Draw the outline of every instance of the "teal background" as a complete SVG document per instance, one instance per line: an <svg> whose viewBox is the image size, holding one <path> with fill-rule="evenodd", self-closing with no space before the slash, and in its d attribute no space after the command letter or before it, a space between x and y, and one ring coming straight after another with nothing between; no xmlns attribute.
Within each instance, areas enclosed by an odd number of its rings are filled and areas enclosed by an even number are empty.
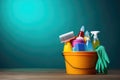
<svg viewBox="0 0 120 80"><path fill-rule="evenodd" d="M120 32L120 7L119 3L120 4L119 0L0 0L0 68L64 68L64 60L62 55L61 55L63 47L63 44L61 44L59 39L59 35L73 30L75 33L75 35L77 35L81 26L84 25L86 30L97 30L101 31L99 35L99 38L101 42L101 44L105 46L106 50L107 51L111 61L110 66L111 69L116 69L120 68L119 60L120 54L119 50L120 42L119 36Z"/></svg>

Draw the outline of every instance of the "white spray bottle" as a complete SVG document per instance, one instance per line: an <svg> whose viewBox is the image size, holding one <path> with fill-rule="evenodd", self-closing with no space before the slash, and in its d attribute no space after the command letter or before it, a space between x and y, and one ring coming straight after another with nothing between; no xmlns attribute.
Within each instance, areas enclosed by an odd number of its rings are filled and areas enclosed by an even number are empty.
<svg viewBox="0 0 120 80"><path fill-rule="evenodd" d="M92 40L93 48L96 49L100 44L100 42L97 35L100 31L91 31L91 33L93 36L93 42Z"/></svg>

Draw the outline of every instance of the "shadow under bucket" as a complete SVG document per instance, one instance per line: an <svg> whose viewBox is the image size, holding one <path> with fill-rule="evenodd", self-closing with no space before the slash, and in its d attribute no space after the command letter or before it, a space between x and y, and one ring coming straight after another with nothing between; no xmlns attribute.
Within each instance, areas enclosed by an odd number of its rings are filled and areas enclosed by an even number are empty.
<svg viewBox="0 0 120 80"><path fill-rule="evenodd" d="M63 54L65 61L66 69L66 73L69 74L96 74L95 65L96 67L97 58L98 60L97 52L89 52L85 51L81 51L79 52L64 52Z"/></svg>

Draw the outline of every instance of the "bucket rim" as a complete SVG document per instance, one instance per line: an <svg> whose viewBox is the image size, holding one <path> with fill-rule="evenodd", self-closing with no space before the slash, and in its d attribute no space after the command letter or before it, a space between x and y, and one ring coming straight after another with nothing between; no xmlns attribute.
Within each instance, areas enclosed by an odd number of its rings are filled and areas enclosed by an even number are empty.
<svg viewBox="0 0 120 80"><path fill-rule="evenodd" d="M95 51L81 51L77 52L63 52L64 57L65 56L69 56L80 55L89 55L87 56L92 55L97 55L97 52Z"/></svg>

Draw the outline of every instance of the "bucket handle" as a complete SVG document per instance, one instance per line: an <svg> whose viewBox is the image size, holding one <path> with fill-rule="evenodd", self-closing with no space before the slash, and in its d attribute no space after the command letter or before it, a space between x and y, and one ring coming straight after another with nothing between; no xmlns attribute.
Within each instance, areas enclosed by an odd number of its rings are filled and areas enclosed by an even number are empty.
<svg viewBox="0 0 120 80"><path fill-rule="evenodd" d="M63 56L65 61L73 68L78 69L86 69L84 70L89 69L87 70L92 69L95 67L87 68L82 68L76 67L71 64L70 63L69 61L65 59L64 55L61 56Z"/></svg>

